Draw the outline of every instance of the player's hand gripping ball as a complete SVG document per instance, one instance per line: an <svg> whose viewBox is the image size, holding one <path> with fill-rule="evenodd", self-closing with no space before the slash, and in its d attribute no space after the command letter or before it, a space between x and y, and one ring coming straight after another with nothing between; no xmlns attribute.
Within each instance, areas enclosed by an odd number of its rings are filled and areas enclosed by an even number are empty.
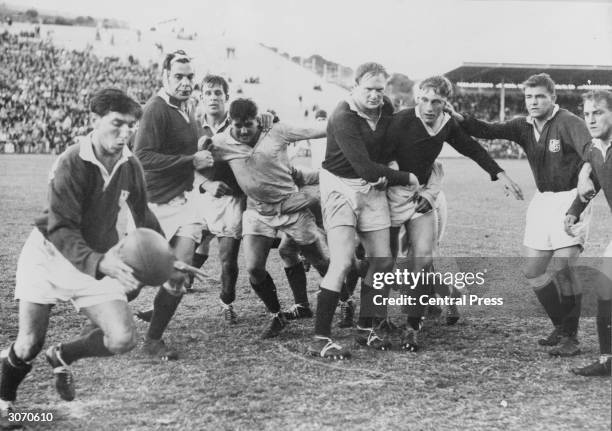
<svg viewBox="0 0 612 431"><path fill-rule="evenodd" d="M155 286L161 285L170 278L174 268L173 266L176 259L166 239L161 235L153 230L146 228L138 228L129 233L123 240L119 250L119 255L124 262L134 269L134 277L139 281L146 285Z"/></svg>

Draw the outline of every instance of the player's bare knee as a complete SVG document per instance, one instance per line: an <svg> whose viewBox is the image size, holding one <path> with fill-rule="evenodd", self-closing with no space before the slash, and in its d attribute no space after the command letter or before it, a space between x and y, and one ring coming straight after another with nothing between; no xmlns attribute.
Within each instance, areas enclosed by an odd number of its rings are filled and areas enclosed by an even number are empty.
<svg viewBox="0 0 612 431"><path fill-rule="evenodd" d="M13 348L17 357L25 361L29 361L35 358L39 354L43 347L45 342L45 338L43 336L42 338L34 334L28 334L24 335L20 334L16 340Z"/></svg>
<svg viewBox="0 0 612 431"><path fill-rule="evenodd" d="M105 343L108 350L114 354L118 354L125 353L133 349L136 345L136 338L135 331L130 328L123 328L125 329L114 331L106 335Z"/></svg>
<svg viewBox="0 0 612 431"><path fill-rule="evenodd" d="M266 271L265 267L258 265L247 265L247 271L249 275L251 280L254 281L258 282L262 280L266 277Z"/></svg>

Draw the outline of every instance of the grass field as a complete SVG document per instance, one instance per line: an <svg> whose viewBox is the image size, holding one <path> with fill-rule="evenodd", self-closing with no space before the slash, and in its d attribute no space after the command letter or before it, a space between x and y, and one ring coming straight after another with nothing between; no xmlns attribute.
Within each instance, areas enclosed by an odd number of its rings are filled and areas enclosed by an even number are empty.
<svg viewBox="0 0 612 431"><path fill-rule="evenodd" d="M570 374L567 369L592 361L598 354L594 318L584 318L581 327L583 355L569 359L551 359L535 341L549 330L549 323L538 311L534 297L517 272L527 202L510 201L470 160L447 159L445 188L449 203L449 226L440 252L445 256L473 256L472 265L496 266L487 291L507 298L504 307L464 307L461 323L451 328L434 319L426 321L422 351L416 354L371 351L354 347L354 360L334 363L304 357L302 350L311 333L312 320L292 324L276 341L262 341L257 338L268 317L250 289L244 271L240 273L236 306L241 323L231 328L222 324L217 298L219 265L215 255L204 267L212 279L196 286L204 291L186 296L164 338L183 353L181 361L166 363L150 360L137 349L126 355L103 360L87 359L74 364L78 397L72 402L61 401L55 392L50 369L41 357L37 358L34 370L19 389L18 411L53 412L53 424L23 424L29 429L94 430L143 430L166 429L195 430L271 429L308 430L331 429L473 430L518 429L549 430L610 429L611 387L609 379L583 379ZM1 237L0 246L0 346L5 347L17 334L17 308L13 298L16 261L34 217L44 206L46 176L53 159L49 156L0 156ZM75 337L84 321L67 303L54 308L46 345ZM598 256L611 239L611 216L601 195L595 202L594 217L586 256ZM535 187L526 161L500 161L530 199ZM290 305L290 295L278 256L272 251L269 270L277 282L283 304ZM146 290L133 304L135 308L150 307L154 291ZM313 300L319 277L309 272L309 293ZM343 342L352 346L351 330L335 330ZM139 333L143 335L146 327L139 323Z"/></svg>

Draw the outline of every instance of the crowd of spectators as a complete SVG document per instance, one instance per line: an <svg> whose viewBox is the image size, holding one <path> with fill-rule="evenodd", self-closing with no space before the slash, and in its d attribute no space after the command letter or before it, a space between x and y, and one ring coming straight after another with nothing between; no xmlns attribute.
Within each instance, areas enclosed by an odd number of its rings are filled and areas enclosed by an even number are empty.
<svg viewBox="0 0 612 431"><path fill-rule="evenodd" d="M0 101L0 153L61 152L75 141L75 137L87 134L89 130L88 97L100 88L110 86L121 88L138 101L145 103L161 85L158 65L154 63L144 66L131 55L126 62L115 57L98 58L89 47L83 51L69 50L55 46L51 40L40 40L40 33L15 35L6 31L0 35ZM459 92L452 100L456 110L469 112L484 120L496 122L499 118L499 94L493 93ZM525 153L513 142L499 140L491 141L480 141L495 158L523 158ZM505 120L524 113L524 102L520 93L506 93L505 106ZM559 104L580 115L580 94L562 92L558 97ZM259 77L248 77L244 82L259 83Z"/></svg>
<svg viewBox="0 0 612 431"><path fill-rule="evenodd" d="M52 152L59 153L74 142L76 136L88 133L89 123L87 110L89 96L102 87L114 86L122 89L136 99L144 103L160 85L160 75L156 64L142 66L132 57L127 61L121 61L117 58L109 57L101 59L94 55L90 48L83 51L69 50L54 46L52 41L22 37L5 32L0 37L0 134L0 152Z"/></svg>

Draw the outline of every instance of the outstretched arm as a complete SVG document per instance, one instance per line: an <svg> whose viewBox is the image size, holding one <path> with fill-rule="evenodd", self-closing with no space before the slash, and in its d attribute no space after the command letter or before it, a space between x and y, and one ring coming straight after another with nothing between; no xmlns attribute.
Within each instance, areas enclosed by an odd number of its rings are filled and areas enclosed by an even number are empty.
<svg viewBox="0 0 612 431"><path fill-rule="evenodd" d="M470 135L478 138L489 139L505 139L514 141L521 145L519 135L518 120L512 120L507 122L495 123L491 123L479 120L467 113L458 113L450 102L446 102L444 110L449 113L458 124Z"/></svg>

